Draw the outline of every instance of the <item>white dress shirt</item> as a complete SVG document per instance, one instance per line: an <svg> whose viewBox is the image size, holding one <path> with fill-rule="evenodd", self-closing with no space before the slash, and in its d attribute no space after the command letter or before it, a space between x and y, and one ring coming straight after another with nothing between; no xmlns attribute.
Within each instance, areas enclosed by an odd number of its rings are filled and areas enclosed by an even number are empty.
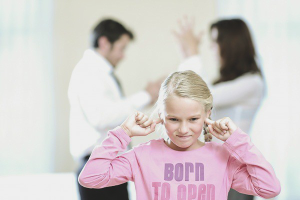
<svg viewBox="0 0 300 200"><path fill-rule="evenodd" d="M213 96L213 102L212 119L216 120L220 119L224 117L228 117L232 119L234 123L242 129L246 133L250 134L252 123L255 117L257 111L261 103L265 93L265 85L263 80L259 74L247 73L233 80L225 82L220 83L215 85L211 85L206 79L205 72L202 66L201 60L199 56L193 56L184 61L179 67L179 71L186 70L192 70L199 74L207 84L210 89ZM215 142L217 140L214 138Z"/></svg>
<svg viewBox="0 0 300 200"><path fill-rule="evenodd" d="M70 112L70 148L72 156L76 159L79 159L90 154L96 144L100 144L107 135L108 130L112 129L121 124L133 111L142 109L150 103L151 99L150 95L146 91L142 91L126 98L122 97L120 89L116 81L112 76L113 68L109 62L102 56L94 50L89 49L84 52L84 54L82 58L73 70L69 86L68 95L71 109Z"/></svg>

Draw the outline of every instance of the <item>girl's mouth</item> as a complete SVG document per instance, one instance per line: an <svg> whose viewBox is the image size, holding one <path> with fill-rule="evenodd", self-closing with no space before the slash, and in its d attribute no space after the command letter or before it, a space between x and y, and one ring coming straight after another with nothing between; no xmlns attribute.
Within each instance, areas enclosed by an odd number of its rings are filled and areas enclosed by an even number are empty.
<svg viewBox="0 0 300 200"><path fill-rule="evenodd" d="M190 135L186 135L180 136L182 135L177 135L178 138L182 140L187 140L192 136Z"/></svg>

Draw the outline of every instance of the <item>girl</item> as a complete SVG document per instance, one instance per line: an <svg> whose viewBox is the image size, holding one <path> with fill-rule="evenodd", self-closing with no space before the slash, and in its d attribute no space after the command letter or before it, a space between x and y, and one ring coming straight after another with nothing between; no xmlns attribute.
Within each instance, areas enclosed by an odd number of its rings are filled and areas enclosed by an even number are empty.
<svg viewBox="0 0 300 200"><path fill-rule="evenodd" d="M95 147L89 160L79 176L79 181L82 186L92 188L98 188L109 187L131 181L135 182L137 200L190 200L194 199L205 200L226 200L229 189L233 188L240 192L270 198L280 194L280 184L271 166L251 142L249 136L236 126L231 119L225 118L215 121L209 119L212 107L213 98L205 82L194 71L184 71L171 74L162 84L157 104L159 119L152 120L142 113L138 112L125 120L122 125L109 132L107 137L100 146ZM163 139L152 140L147 143L140 145L117 157L118 152L125 150L132 137L148 135L153 132L158 124L162 124L168 137L167 141ZM224 144L209 142L202 142L198 139L207 124L210 133L224 142Z"/></svg>

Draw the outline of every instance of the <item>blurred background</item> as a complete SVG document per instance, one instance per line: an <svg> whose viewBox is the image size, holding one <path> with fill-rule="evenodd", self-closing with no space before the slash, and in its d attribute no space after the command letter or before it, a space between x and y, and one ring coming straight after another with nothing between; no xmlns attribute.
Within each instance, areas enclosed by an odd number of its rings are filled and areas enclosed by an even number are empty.
<svg viewBox="0 0 300 200"><path fill-rule="evenodd" d="M204 66L209 69L208 78L212 80L217 76L216 65L210 52L209 25L217 19L238 17L244 19L250 28L255 43L259 61L265 76L267 85L267 94L255 121L251 136L254 142L272 165L282 185L281 193L276 199L300 200L300 176L299 172L300 163L299 154L300 90L300 14L298 10L300 2L296 0L191 0L187 1L177 0L165 0L161 1L145 0L141 1L105 0L68 1L64 0L0 0L0 199L39 199L40 194L49 194L46 199L77 199L74 171L76 167L69 150L69 105L67 92L72 70L81 58L84 50L90 47L90 32L100 19L111 17L123 23L133 31L135 39L126 52L126 57L118 67L117 72L124 86L125 94L129 95L144 88L147 82L168 74L176 70L180 61L172 31L177 28L177 20L185 15L194 16L196 20L196 31L204 30L205 34L201 50ZM146 138L135 138L133 145L143 142Z"/></svg>

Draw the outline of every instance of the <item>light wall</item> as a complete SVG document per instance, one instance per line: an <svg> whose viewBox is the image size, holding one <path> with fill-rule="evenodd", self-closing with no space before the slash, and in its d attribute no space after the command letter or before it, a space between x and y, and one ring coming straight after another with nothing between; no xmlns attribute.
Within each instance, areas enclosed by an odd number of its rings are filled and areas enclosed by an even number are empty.
<svg viewBox="0 0 300 200"><path fill-rule="evenodd" d="M54 57L55 79L56 111L57 128L56 143L56 159L55 170L59 172L74 170L75 165L69 152L69 132L68 128L69 110L69 105L67 95L67 91L70 77L73 69L82 56L85 49L89 48L89 36L91 28L103 17L112 17L122 22L134 32L135 36L135 41L128 47L126 57L122 63L118 66L117 72L122 82L126 94L128 95L144 88L148 81L155 80L170 73L175 70L180 62L179 55L177 51L175 40L171 32L177 25L177 20L186 14L189 16L195 16L198 31L202 29L207 30L208 26L215 18L215 8L214 1L206 0L191 0L187 1L177 0L166 0L162 1L144 0L120 1L112 0L108 1L102 0L91 0L83 1L79 0L67 1L55 0L54 11ZM214 64L207 50L209 45L207 31L201 49L204 64L213 66ZM140 143L144 139L135 139L134 144ZM212 77L214 73L214 68L212 67L210 73Z"/></svg>

